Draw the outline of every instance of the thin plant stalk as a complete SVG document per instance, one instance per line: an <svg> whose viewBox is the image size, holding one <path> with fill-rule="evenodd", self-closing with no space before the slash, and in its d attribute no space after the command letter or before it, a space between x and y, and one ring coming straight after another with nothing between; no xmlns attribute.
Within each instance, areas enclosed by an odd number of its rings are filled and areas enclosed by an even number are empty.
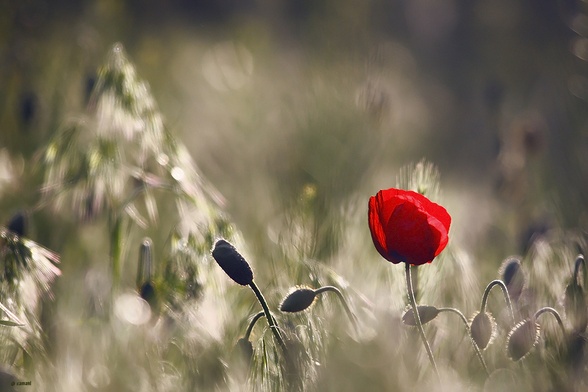
<svg viewBox="0 0 588 392"><path fill-rule="evenodd" d="M574 272L573 277L573 282L577 283L578 285L577 280L580 268L581 267L583 268L583 272L584 282L586 279L586 263L584 258L582 255L578 255L575 262Z"/></svg>
<svg viewBox="0 0 588 392"><path fill-rule="evenodd" d="M463 322L466 328L467 333L474 348L479 360L488 377L490 374L486 364L481 352L477 344L474 340L472 336L470 326L466 318L462 312L457 309L453 308L438 308L439 312L451 312L457 314Z"/></svg>
<svg viewBox="0 0 588 392"><path fill-rule="evenodd" d="M118 216L111 216L110 221L111 230L110 231L111 236L110 241L110 254L112 271L113 287L117 287L120 281L122 252L122 244L123 240L122 236L123 222L122 218L119 214Z"/></svg>
<svg viewBox="0 0 588 392"><path fill-rule="evenodd" d="M501 288L504 295L505 301L509 309L513 323L514 324L516 320L515 317L514 312L508 291L507 287L502 280L494 280L488 284L484 292L481 305L481 313L485 313L486 305L489 294L492 288L497 285Z"/></svg>
<svg viewBox="0 0 588 392"><path fill-rule="evenodd" d="M266 301L261 292L258 288L256 284L252 281L249 285L254 292L256 296L262 307L271 330L278 343L286 355L287 351L287 348L285 343L281 336L277 325L275 320L270 311Z"/></svg>
<svg viewBox="0 0 588 392"><path fill-rule="evenodd" d="M554 308L550 307L543 307L536 312L534 316L534 319L536 319L541 315L545 313L551 313L557 321L565 337L566 332L565 327L561 318L561 317L558 312Z"/></svg>
<svg viewBox="0 0 588 392"><path fill-rule="evenodd" d="M261 311L254 315L254 316L250 322L246 331L245 336L244 334L244 339L249 340L249 338L252 332L253 328L258 320L265 315L265 311Z"/></svg>
<svg viewBox="0 0 588 392"><path fill-rule="evenodd" d="M408 294L409 299L413 312L415 316L416 325L419 332L424 345L431 364L437 376L439 377L439 373L432 351L425 334L421 321L417 306L412 283L411 274L411 267L409 263L405 263L406 267L405 272Z"/></svg>
<svg viewBox="0 0 588 392"><path fill-rule="evenodd" d="M334 292L339 298L343 306L345 311L353 324L355 331L359 332L357 317L355 315L350 309L341 291L337 288L333 286L324 286L315 290L315 294L319 294L327 291Z"/></svg>

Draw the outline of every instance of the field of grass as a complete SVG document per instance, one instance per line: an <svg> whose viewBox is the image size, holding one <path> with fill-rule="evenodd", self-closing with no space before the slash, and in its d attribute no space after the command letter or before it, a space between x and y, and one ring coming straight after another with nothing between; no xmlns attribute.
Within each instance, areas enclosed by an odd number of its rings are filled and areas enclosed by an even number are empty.
<svg viewBox="0 0 588 392"><path fill-rule="evenodd" d="M583 2L488 2L374 1L269 2L87 1L72 6L68 1L0 3L0 344L0 391L580 391L588 388L586 277L585 255L588 237L588 54L588 19ZM375 249L368 223L368 200L380 190L391 187L417 191L446 208L451 217L448 246L430 263L410 268L422 326L421 331L407 295L406 265L387 262ZM226 252L213 258L213 248Z"/></svg>

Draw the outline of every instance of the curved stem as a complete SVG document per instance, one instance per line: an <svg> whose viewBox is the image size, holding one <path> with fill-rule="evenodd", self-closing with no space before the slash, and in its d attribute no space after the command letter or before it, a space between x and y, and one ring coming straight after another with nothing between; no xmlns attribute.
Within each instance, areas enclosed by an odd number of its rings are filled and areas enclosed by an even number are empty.
<svg viewBox="0 0 588 392"><path fill-rule="evenodd" d="M263 309L265 315L271 330L278 343L284 352L285 353L287 352L287 348L284 341L281 336L277 325L275 320L270 311L266 301L262 294L253 280L249 285L254 292Z"/></svg>
<svg viewBox="0 0 588 392"><path fill-rule="evenodd" d="M249 338L253 329L254 326L259 319L265 315L265 311L261 311L254 315L254 316L250 322L246 331L245 336L244 334L244 339L249 340Z"/></svg>
<svg viewBox="0 0 588 392"><path fill-rule="evenodd" d="M484 292L481 305L481 313L485 313L486 305L489 294L492 288L497 285L501 288L505 298L505 300L510 311L513 323L513 325L516 321L514 314L514 312L508 291L507 287L502 280L494 280L488 284Z"/></svg>
<svg viewBox="0 0 588 392"><path fill-rule="evenodd" d="M581 265L583 268L584 277L586 274L586 263L584 258L583 255L579 254L576 259L575 264L574 271L573 280L577 285L577 279L580 267Z"/></svg>
<svg viewBox="0 0 588 392"><path fill-rule="evenodd" d="M472 336L470 326L466 318L460 310L453 308L438 308L439 312L452 312L456 314L460 317L464 324L466 328L467 333L474 348L479 360L488 377L490 373L480 350L478 346L474 340Z"/></svg>
<svg viewBox="0 0 588 392"><path fill-rule="evenodd" d="M566 334L566 331L562 320L561 317L558 312L554 308L550 307L543 307L536 312L534 316L534 319L536 319L541 315L544 313L550 313L554 316L558 323L564 335Z"/></svg>
<svg viewBox="0 0 588 392"><path fill-rule="evenodd" d="M425 334L421 321L417 306L413 288L412 284L410 264L405 262L405 271L406 281L409 299L413 312L415 316L416 325L419 331L422 340L427 352L429 359L434 370L439 378L439 374L436 363L434 359L432 351Z"/></svg>
<svg viewBox="0 0 588 392"><path fill-rule="evenodd" d="M315 294L319 294L323 292L330 291L336 293L340 300L343 306L345 311L353 324L355 331L359 332L357 317L351 311L341 291L337 287L331 286L324 286L315 290Z"/></svg>

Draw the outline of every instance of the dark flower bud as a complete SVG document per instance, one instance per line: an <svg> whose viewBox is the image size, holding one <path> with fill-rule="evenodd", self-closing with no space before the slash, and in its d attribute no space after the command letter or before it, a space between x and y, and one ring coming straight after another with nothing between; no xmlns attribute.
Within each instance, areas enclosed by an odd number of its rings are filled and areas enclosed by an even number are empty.
<svg viewBox="0 0 588 392"><path fill-rule="evenodd" d="M525 278L524 274L522 270L520 261L516 258L512 257L505 260L502 264L500 271L503 281L507 287L509 295L512 300L516 302L519 298L524 288L525 284Z"/></svg>
<svg viewBox="0 0 588 392"><path fill-rule="evenodd" d="M432 306L422 305L417 306L421 322L423 325L431 321L436 318L440 311L436 307ZM416 321L414 312L412 308L407 309L403 315L402 320L404 324L412 326L416 326Z"/></svg>
<svg viewBox="0 0 588 392"><path fill-rule="evenodd" d="M484 312L485 313L476 313L472 319L470 326L470 329L472 338L480 349L483 350L488 346L495 334L496 328L496 324L492 316L488 313Z"/></svg>
<svg viewBox="0 0 588 392"><path fill-rule="evenodd" d="M223 239L216 240L216 242L212 251L212 256L227 275L237 283L244 286L251 284L253 280L253 273L248 263L232 244Z"/></svg>
<svg viewBox="0 0 588 392"><path fill-rule="evenodd" d="M139 259L137 275L137 287L141 288L143 284L151 280L152 276L152 242L149 238L145 238L142 242L140 246L139 255Z"/></svg>
<svg viewBox="0 0 588 392"><path fill-rule="evenodd" d="M20 211L15 213L8 223L7 225L7 229L20 237L27 235L27 229L28 225L26 213Z"/></svg>
<svg viewBox="0 0 588 392"><path fill-rule="evenodd" d="M237 350L238 354L241 358L245 360L246 363L250 363L251 360L253 356L253 347L251 341L245 338L240 338L237 342L235 349Z"/></svg>
<svg viewBox="0 0 588 392"><path fill-rule="evenodd" d="M37 110L38 104L36 95L32 91L28 91L23 93L21 97L20 106L20 116L23 123L28 125L33 119Z"/></svg>
<svg viewBox="0 0 588 392"><path fill-rule="evenodd" d="M153 309L157 302L157 294L156 290L154 286L151 282L147 281L141 286L140 291L140 297L148 303L152 309Z"/></svg>
<svg viewBox="0 0 588 392"><path fill-rule="evenodd" d="M515 326L510 332L507 338L507 355L514 361L518 361L528 354L538 341L540 328L539 326L534 320L526 319Z"/></svg>
<svg viewBox="0 0 588 392"><path fill-rule="evenodd" d="M296 288L287 295L282 302L279 307L282 312L289 312L293 313L302 311L310 307L316 298L316 294L315 290L308 288L304 287Z"/></svg>
<svg viewBox="0 0 588 392"><path fill-rule="evenodd" d="M566 287L564 299L564 307L567 319L569 320L574 332L580 333L584 332L588 324L588 318L587 305L582 287L573 281Z"/></svg>

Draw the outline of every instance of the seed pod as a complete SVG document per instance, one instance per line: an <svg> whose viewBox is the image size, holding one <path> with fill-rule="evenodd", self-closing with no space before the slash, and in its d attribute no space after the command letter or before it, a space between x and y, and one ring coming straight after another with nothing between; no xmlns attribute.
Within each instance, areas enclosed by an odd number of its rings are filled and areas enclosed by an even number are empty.
<svg viewBox="0 0 588 392"><path fill-rule="evenodd" d="M483 350L487 347L493 338L495 334L496 330L496 324L494 318L490 314L486 312L482 313L477 312L472 319L470 326L470 330L472 338L480 349Z"/></svg>
<svg viewBox="0 0 588 392"><path fill-rule="evenodd" d="M248 263L232 244L223 239L220 239L215 242L212 252L212 256L227 275L237 283L244 286L251 284L253 280L253 273Z"/></svg>
<svg viewBox="0 0 588 392"><path fill-rule="evenodd" d="M584 332L588 324L588 318L587 305L582 287L573 281L566 287L564 299L564 307L566 316L572 327L573 331L580 333Z"/></svg>
<svg viewBox="0 0 588 392"><path fill-rule="evenodd" d="M419 305L417 308L420 316L421 324L425 324L431 321L436 318L440 311L436 307L432 306L423 305ZM409 307L402 316L402 320L404 324L412 326L416 326L416 322L414 313L412 307Z"/></svg>
<svg viewBox="0 0 588 392"><path fill-rule="evenodd" d="M518 361L528 354L538 341L540 328L538 324L534 320L526 319L515 326L510 332L507 338L507 355L514 361Z"/></svg>
<svg viewBox="0 0 588 392"><path fill-rule="evenodd" d="M525 277L521 267L521 262L516 258L512 257L505 260L502 264L500 271L503 281L507 287L510 298L515 302L518 300L525 286Z"/></svg>
<svg viewBox="0 0 588 392"><path fill-rule="evenodd" d="M313 303L316 297L316 293L315 290L305 287L299 287L290 292L283 300L279 307L282 312L289 312L293 313L302 311L310 307Z"/></svg>

